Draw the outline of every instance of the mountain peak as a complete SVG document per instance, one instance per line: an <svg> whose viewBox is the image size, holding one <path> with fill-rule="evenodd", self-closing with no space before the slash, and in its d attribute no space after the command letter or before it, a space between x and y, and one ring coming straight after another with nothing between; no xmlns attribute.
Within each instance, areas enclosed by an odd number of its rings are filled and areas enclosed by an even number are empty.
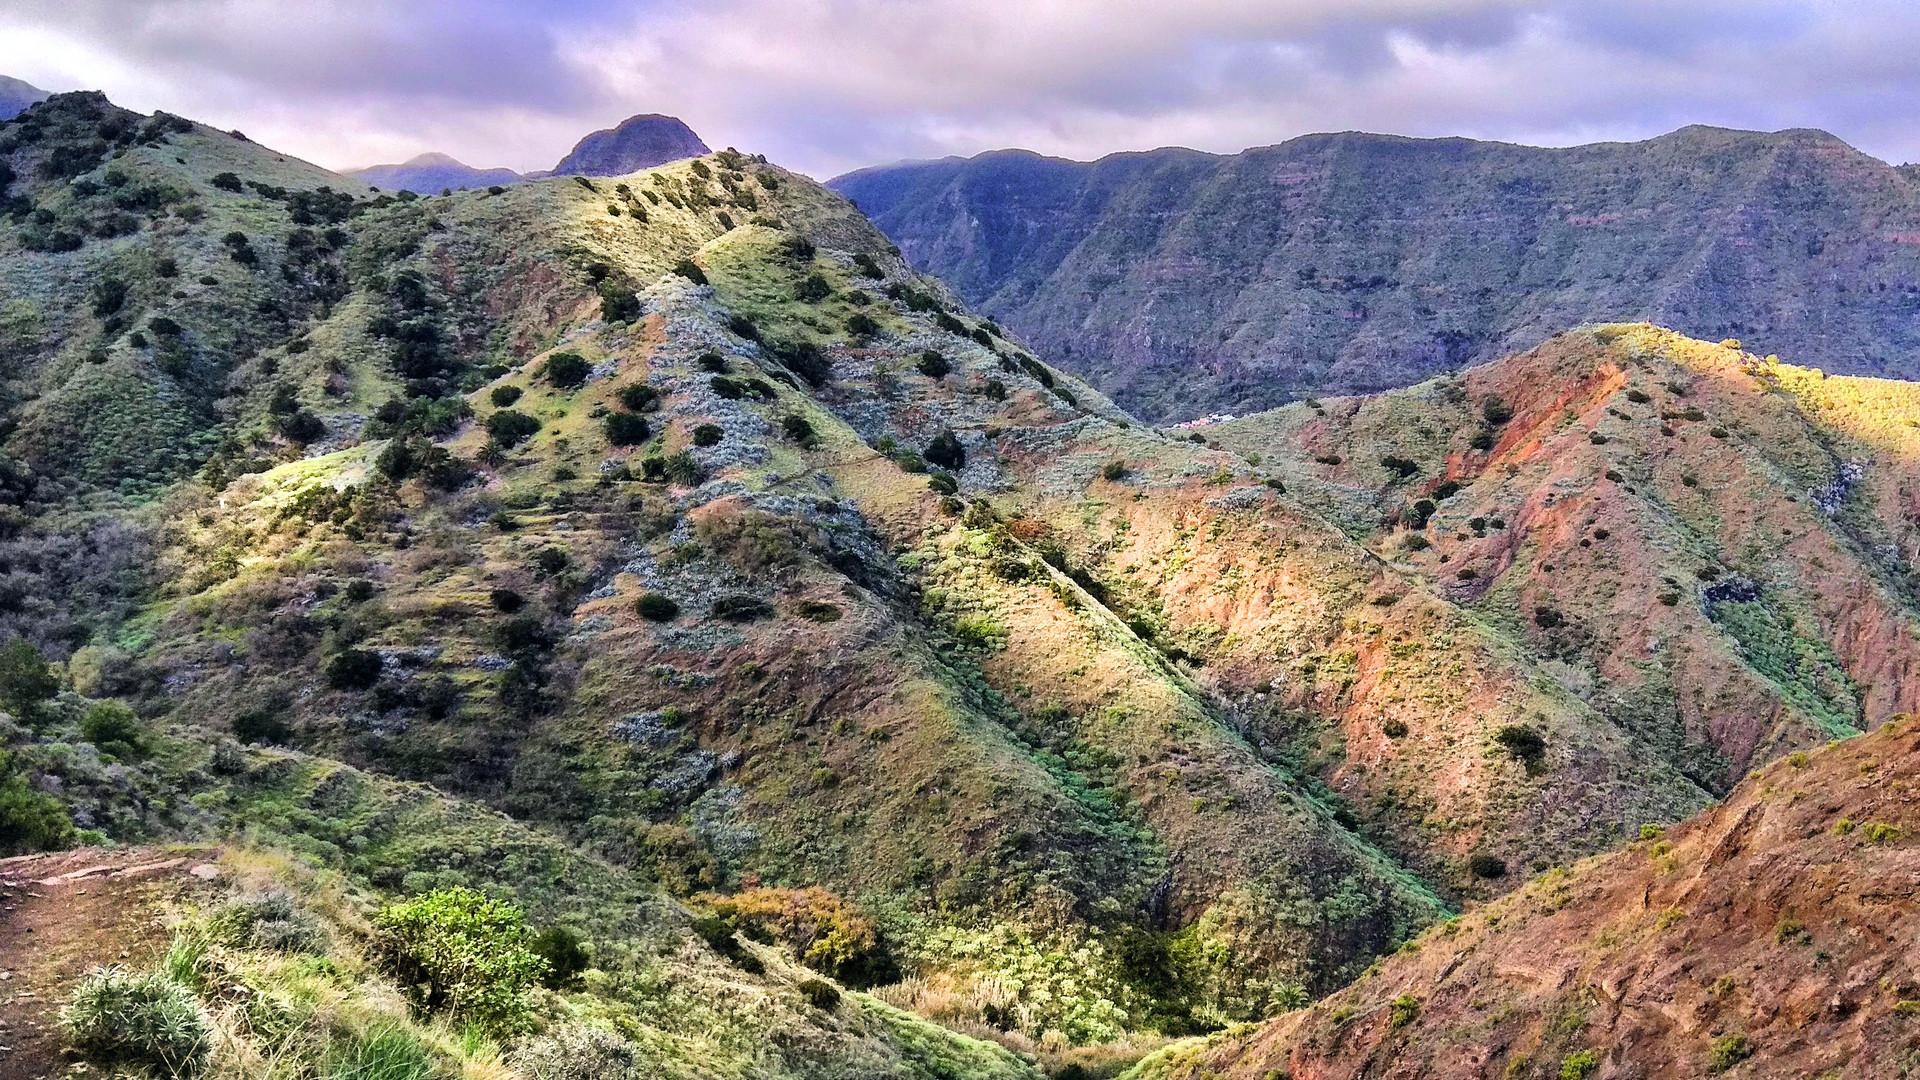
<svg viewBox="0 0 1920 1080"><path fill-rule="evenodd" d="M8 120L17 115L31 105L52 96L49 91L43 90L19 79L0 75L0 121Z"/></svg>
<svg viewBox="0 0 1920 1080"><path fill-rule="evenodd" d="M595 131L581 139L553 171L555 175L622 175L677 160L705 155L711 150L684 122L675 117L652 113L632 116L613 128Z"/></svg>

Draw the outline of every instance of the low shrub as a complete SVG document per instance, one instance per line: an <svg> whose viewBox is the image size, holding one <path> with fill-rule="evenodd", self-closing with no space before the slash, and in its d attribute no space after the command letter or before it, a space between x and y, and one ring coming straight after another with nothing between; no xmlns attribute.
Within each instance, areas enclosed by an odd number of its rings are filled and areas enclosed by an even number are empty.
<svg viewBox="0 0 1920 1080"><path fill-rule="evenodd" d="M615 412L607 415L603 421L604 428L609 444L616 447L634 446L646 442L652 435L651 429L646 419L632 412Z"/></svg>
<svg viewBox="0 0 1920 1080"><path fill-rule="evenodd" d="M326 1074L327 1080L428 1080L440 1072L430 1051L412 1033L396 1025L386 1025L373 1031L363 1038L350 1043L350 1048L335 1059Z"/></svg>
<svg viewBox="0 0 1920 1080"><path fill-rule="evenodd" d="M489 401L497 408L507 408L518 402L523 395L522 387L511 385L502 385L493 388L489 394Z"/></svg>
<svg viewBox="0 0 1920 1080"><path fill-rule="evenodd" d="M504 409L494 413L487 418L485 426L492 441L500 447L510 448L524 441L540 430L542 424L535 417L512 409Z"/></svg>
<svg viewBox="0 0 1920 1080"><path fill-rule="evenodd" d="M785 437L807 449L814 449L818 444L817 434L811 424L805 417L798 414L789 414L782 418L781 427Z"/></svg>
<svg viewBox="0 0 1920 1080"><path fill-rule="evenodd" d="M1474 877L1484 879L1497 879L1505 876L1508 871L1507 862L1496 856L1485 853L1474 853L1468 859L1468 869Z"/></svg>
<svg viewBox="0 0 1920 1080"><path fill-rule="evenodd" d="M192 991L161 972L137 974L116 966L96 969L80 980L61 1016L62 1025L73 1046L95 1059L111 1063L145 1066L164 1076L191 1076L205 1068L213 1044L209 1023Z"/></svg>
<svg viewBox="0 0 1920 1080"><path fill-rule="evenodd" d="M574 352L557 352L548 357L542 368L542 377L551 385L558 389L569 390L583 385L591 371L591 366L585 358Z"/></svg>
<svg viewBox="0 0 1920 1080"><path fill-rule="evenodd" d="M751 622L770 617L773 613L771 606L759 598L746 594L729 594L720 597L713 602L710 609L713 617L729 622L740 623Z"/></svg>
<svg viewBox="0 0 1920 1080"><path fill-rule="evenodd" d="M935 350L925 350L916 363L916 369L922 374L930 378L938 380L951 373L952 369L950 362L939 352Z"/></svg>
<svg viewBox="0 0 1920 1080"><path fill-rule="evenodd" d="M1742 1033L1734 1032L1723 1036L1714 1042L1709 1052L1708 1063L1709 1070L1716 1073L1723 1072L1753 1056L1754 1050L1748 1038Z"/></svg>
<svg viewBox="0 0 1920 1080"><path fill-rule="evenodd" d="M704 423L695 427L692 432L692 441L695 446L704 447L716 446L722 440L724 433L722 428L712 423Z"/></svg>
<svg viewBox="0 0 1920 1080"><path fill-rule="evenodd" d="M672 272L697 285L708 285L708 280L702 269L691 258L682 258L675 263Z"/></svg>
<svg viewBox="0 0 1920 1080"><path fill-rule="evenodd" d="M553 989L561 989L574 983L590 964L591 956L584 936L570 927L555 925L535 935L530 944L530 950L546 962L548 967L542 978L543 984Z"/></svg>
<svg viewBox="0 0 1920 1080"><path fill-rule="evenodd" d="M234 947L254 948L290 953L323 954L328 950L329 938L319 921L300 908L291 895L279 890L270 890L265 892L243 895L221 906L209 919L209 928L215 939Z"/></svg>
<svg viewBox="0 0 1920 1080"><path fill-rule="evenodd" d="M651 386L643 383L636 383L621 387L617 393L617 399L622 407L635 413L651 411L658 408L660 400L660 393Z"/></svg>
<svg viewBox="0 0 1920 1080"><path fill-rule="evenodd" d="M363 690L372 686L380 677L384 665L378 653L351 647L333 656L327 663L325 671L329 684L337 689L350 690Z"/></svg>
<svg viewBox="0 0 1920 1080"><path fill-rule="evenodd" d="M515 1073L532 1080L638 1080L635 1047L616 1034L578 1022L568 1022L523 1043L511 1060Z"/></svg>
<svg viewBox="0 0 1920 1080"><path fill-rule="evenodd" d="M144 743L143 731L137 715L126 703L115 700L99 702L90 707L81 720L80 729L83 738L101 748L111 748L116 755L124 757L139 753ZM121 747L128 751L121 754Z"/></svg>
<svg viewBox="0 0 1920 1080"><path fill-rule="evenodd" d="M0 750L0 857L63 848L73 843L75 831L66 810L58 799L34 790L24 775L19 772L13 757L4 750Z"/></svg>
<svg viewBox="0 0 1920 1080"><path fill-rule="evenodd" d="M660 622L670 621L679 614L679 605L669 597L656 592L646 592L639 597L635 606L636 613L649 621Z"/></svg>
<svg viewBox="0 0 1920 1080"><path fill-rule="evenodd" d="M496 1031L516 1030L527 1012L523 992L548 973L548 962L530 948L531 935L518 908L462 886L435 891L382 909L375 917L375 953L420 1011L444 1011Z"/></svg>
<svg viewBox="0 0 1920 1080"><path fill-rule="evenodd" d="M795 288L795 296L797 300L807 303L818 303L832 296L834 291L830 282L822 275L816 272L808 275L801 280Z"/></svg>
<svg viewBox="0 0 1920 1080"><path fill-rule="evenodd" d="M941 466L951 471L958 471L964 467L966 459L965 449L952 431L941 431L927 446L923 455L928 462Z"/></svg>
<svg viewBox="0 0 1920 1080"><path fill-rule="evenodd" d="M838 1005L842 997L837 988L820 979L809 978L797 984L796 988L811 1005L823 1011L833 1011Z"/></svg>
<svg viewBox="0 0 1920 1080"><path fill-rule="evenodd" d="M1389 1005L1390 1026L1395 1029L1404 1027L1412 1023L1418 1017L1421 1010L1421 1001L1409 992L1396 997Z"/></svg>

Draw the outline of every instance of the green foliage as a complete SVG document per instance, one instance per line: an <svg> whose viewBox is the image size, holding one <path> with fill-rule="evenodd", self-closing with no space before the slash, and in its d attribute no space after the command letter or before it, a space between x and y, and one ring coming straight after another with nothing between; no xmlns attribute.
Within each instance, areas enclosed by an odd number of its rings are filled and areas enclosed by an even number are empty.
<svg viewBox="0 0 1920 1080"><path fill-rule="evenodd" d="M1543 765L1546 743L1544 735L1535 728L1524 725L1507 725L1498 729L1494 736L1494 741L1510 755L1524 764L1530 774L1538 772Z"/></svg>
<svg viewBox="0 0 1920 1080"><path fill-rule="evenodd" d="M497 1031L517 1030L527 1014L523 992L549 972L548 963L530 948L531 935L518 908L462 886L435 891L382 909L375 917L375 951L418 1009L427 1012L445 1011Z"/></svg>
<svg viewBox="0 0 1920 1080"><path fill-rule="evenodd" d="M642 617L655 622L667 622L675 618L679 612L679 605L669 597L656 592L645 592L636 601L635 611Z"/></svg>
<svg viewBox="0 0 1920 1080"><path fill-rule="evenodd" d="M236 174L230 171L226 171L215 174L208 182L217 189L235 193L240 193L243 189L242 182Z"/></svg>
<svg viewBox="0 0 1920 1080"><path fill-rule="evenodd" d="M603 424L609 444L618 447L632 446L644 443L651 437L651 429L646 419L631 412L613 412L604 417Z"/></svg>
<svg viewBox="0 0 1920 1080"><path fill-rule="evenodd" d="M925 350L916 363L916 369L922 374L930 378L938 380L951 373L952 369L950 362L939 352L935 350Z"/></svg>
<svg viewBox="0 0 1920 1080"><path fill-rule="evenodd" d="M1586 1080L1599 1068L1600 1060L1598 1053L1592 1050L1585 1050L1569 1054L1563 1060L1559 1075L1560 1080Z"/></svg>
<svg viewBox="0 0 1920 1080"><path fill-rule="evenodd" d="M61 685L54 671L35 646L24 638L16 636L0 646L0 702L18 719L33 727L40 721L44 704L58 693Z"/></svg>
<svg viewBox="0 0 1920 1080"><path fill-rule="evenodd" d="M659 407L660 395L653 387L644 383L633 383L621 387L617 394L618 401L623 408L636 413L651 411Z"/></svg>
<svg viewBox="0 0 1920 1080"><path fill-rule="evenodd" d="M1503 425L1513 418L1513 409L1498 397L1494 396L1489 396L1482 401L1481 408L1481 415L1486 422L1492 425Z"/></svg>
<svg viewBox="0 0 1920 1080"><path fill-rule="evenodd" d="M117 966L93 970L79 982L60 1018L68 1039L82 1052L104 1063L141 1065L167 1077L192 1076L206 1066L213 1042L211 1029L192 990L162 972L137 974Z"/></svg>
<svg viewBox="0 0 1920 1080"><path fill-rule="evenodd" d="M881 324L866 312L856 312L847 318L846 329L848 334L856 338L867 339L877 336L881 331ZM865 294L849 294L853 296Z"/></svg>
<svg viewBox="0 0 1920 1080"><path fill-rule="evenodd" d="M591 371L591 364L579 354L568 351L551 354L542 366L541 375L551 385L558 389L565 390L575 389L584 384Z"/></svg>
<svg viewBox="0 0 1920 1080"><path fill-rule="evenodd" d="M965 449L951 430L940 432L927 446L923 455L928 462L941 466L951 471L958 471L964 467L966 459Z"/></svg>
<svg viewBox="0 0 1920 1080"><path fill-rule="evenodd" d="M353 690L363 690L375 685L381 674L383 665L379 654L366 650L350 648L337 653L329 659L325 668L328 683L336 689Z"/></svg>
<svg viewBox="0 0 1920 1080"><path fill-rule="evenodd" d="M805 303L818 303L832 296L834 291L830 282L818 272L809 274L800 281L795 289L795 299Z"/></svg>
<svg viewBox="0 0 1920 1080"><path fill-rule="evenodd" d="M797 984L796 988L811 1005L823 1011L833 1011L838 1005L841 999L841 995L837 988L822 980L815 978L808 978Z"/></svg>
<svg viewBox="0 0 1920 1080"><path fill-rule="evenodd" d="M1410 993L1402 993L1389 1004L1390 1026L1395 1029L1405 1027L1417 1019L1421 1010L1421 1001Z"/></svg>
<svg viewBox="0 0 1920 1080"><path fill-rule="evenodd" d="M572 985L589 966L591 957L585 938L570 926L554 925L534 936L529 945L530 950L547 963L547 971L543 978L544 985L557 990Z"/></svg>
<svg viewBox="0 0 1920 1080"><path fill-rule="evenodd" d="M1108 462L1102 467L1101 474L1102 478L1109 482L1117 482L1121 480L1127 475L1128 469L1124 459L1115 459Z"/></svg>
<svg viewBox="0 0 1920 1080"><path fill-rule="evenodd" d="M132 756L140 753L144 742L143 731L138 718L132 708L116 699L94 703L83 716L80 727L82 737L99 747L113 749L117 756Z"/></svg>
<svg viewBox="0 0 1920 1080"><path fill-rule="evenodd" d="M523 395L522 387L512 385L501 385L493 388L489 394L489 402L497 408L507 408L516 403Z"/></svg>
<svg viewBox="0 0 1920 1080"><path fill-rule="evenodd" d="M691 929L716 952L727 959L742 970L752 974L765 974L765 964L759 957L741 943L737 935L735 923L732 919L717 915L708 915L695 920L691 923Z"/></svg>
<svg viewBox="0 0 1920 1080"><path fill-rule="evenodd" d="M34 790L24 775L19 772L12 755L0 749L0 857L68 847L73 843L75 834L69 816L59 800Z"/></svg>
<svg viewBox="0 0 1920 1080"><path fill-rule="evenodd" d="M238 897L217 909L208 920L208 929L215 939L230 946L299 954L320 954L326 952L329 944L327 934L316 919L301 909L290 894L278 889Z"/></svg>
<svg viewBox="0 0 1920 1080"><path fill-rule="evenodd" d="M1745 1033L1734 1032L1723 1036L1712 1044L1708 1059L1709 1070L1716 1073L1725 1071L1753 1056L1754 1050Z"/></svg>
<svg viewBox="0 0 1920 1080"><path fill-rule="evenodd" d="M386 1025L376 1029L363 1038L352 1042L347 1052L335 1058L325 1075L325 1080L431 1080L439 1071L431 1052L415 1035L398 1025Z"/></svg>
<svg viewBox="0 0 1920 1080"><path fill-rule="evenodd" d="M610 323L635 321L640 315L643 306L634 289L610 278L599 282L597 289L601 302L601 316L604 321Z"/></svg>
<svg viewBox="0 0 1920 1080"><path fill-rule="evenodd" d="M723 429L713 423L704 423L695 427L692 432L692 441L695 446L704 447L710 447L716 445L721 441L724 434Z"/></svg>
<svg viewBox="0 0 1920 1080"><path fill-rule="evenodd" d="M690 258L682 258L676 262L672 269L673 273L677 274L697 285L708 285L708 280L703 270Z"/></svg>
<svg viewBox="0 0 1920 1080"><path fill-rule="evenodd" d="M810 422L801 414L793 413L783 417L781 423L782 433L790 440L808 449L814 449L818 444L817 434Z"/></svg>
<svg viewBox="0 0 1920 1080"><path fill-rule="evenodd" d="M1504 860L1496 856L1482 852L1476 852L1469 857L1468 869L1475 878L1494 879L1504 877L1508 871L1508 866Z"/></svg>
<svg viewBox="0 0 1920 1080"><path fill-rule="evenodd" d="M540 430L542 424L535 417L515 410L508 409L498 411L489 416L484 425L492 441L501 447L510 448L524 441Z"/></svg>

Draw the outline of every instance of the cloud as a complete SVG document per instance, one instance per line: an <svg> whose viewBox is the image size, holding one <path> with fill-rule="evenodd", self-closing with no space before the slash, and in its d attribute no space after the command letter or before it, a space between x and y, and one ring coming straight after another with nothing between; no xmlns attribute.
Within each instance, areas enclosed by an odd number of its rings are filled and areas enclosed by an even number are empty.
<svg viewBox="0 0 1920 1080"><path fill-rule="evenodd" d="M583 133L642 110L679 114L713 145L739 145L819 176L881 161L1019 146L1078 158L1174 143L1223 153L1312 131L1355 129L1563 144L1599 138L1640 138L1695 121L1745 127L1820 126L1893 161L1920 157L1920 122L1907 106L1920 88L1920 16L1906 0L1763 0L1673 4L1664 0L1101 0L573 0L535 5L505 0L324 0L282 5L250 0L17 0L0 14L0 70L53 89L96 85L133 108L163 108L246 130L257 139L335 167L441 149L476 164L548 167Z"/></svg>

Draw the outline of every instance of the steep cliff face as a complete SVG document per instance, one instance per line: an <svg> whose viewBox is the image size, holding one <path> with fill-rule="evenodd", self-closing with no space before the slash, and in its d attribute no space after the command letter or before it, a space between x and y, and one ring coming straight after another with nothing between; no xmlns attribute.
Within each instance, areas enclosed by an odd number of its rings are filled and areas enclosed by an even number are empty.
<svg viewBox="0 0 1920 1080"><path fill-rule="evenodd" d="M1912 1025L1920 983L1909 944L1920 923L1911 882L1920 865L1913 786L1920 781L1920 729L1906 719L1865 737L1776 763L1742 783L1725 804L1681 826L1649 834L1630 849L1544 875L1521 890L1432 930L1347 991L1254 1030L1163 1051L1128 1076L1141 1080L1361 1078L1823 1076L1891 1078L1909 1075L1917 1048Z"/></svg>
<svg viewBox="0 0 1920 1080"><path fill-rule="evenodd" d="M1418 140L1351 133L1309 136L1223 158L1175 148L1074 163L1017 152L863 170L831 182L872 216L916 266L947 279L962 295L1150 420L1264 408L1312 394L1377 391L1524 348L1577 323L1649 320L1700 338L1740 337L1752 347L1841 373L1898 376L1920 374L1920 340L1910 315L1920 281L1920 207L1911 176L1816 130L1763 134L1696 127L1644 142L1548 150L1460 139Z"/></svg>
<svg viewBox="0 0 1920 1080"><path fill-rule="evenodd" d="M689 127L677 118L656 114L644 114L628 118L614 128L595 131L584 137L553 169L552 175L619 176L678 160L706 155L710 150Z"/></svg>

